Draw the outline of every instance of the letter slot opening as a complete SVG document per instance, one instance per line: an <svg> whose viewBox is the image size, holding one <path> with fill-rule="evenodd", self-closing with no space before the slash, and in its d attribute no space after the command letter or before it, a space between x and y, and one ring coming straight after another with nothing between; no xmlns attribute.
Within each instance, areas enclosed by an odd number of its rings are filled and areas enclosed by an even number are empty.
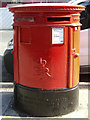
<svg viewBox="0 0 90 120"><path fill-rule="evenodd" d="M47 22L69 22L70 21L70 17L48 17L47 20Z"/></svg>

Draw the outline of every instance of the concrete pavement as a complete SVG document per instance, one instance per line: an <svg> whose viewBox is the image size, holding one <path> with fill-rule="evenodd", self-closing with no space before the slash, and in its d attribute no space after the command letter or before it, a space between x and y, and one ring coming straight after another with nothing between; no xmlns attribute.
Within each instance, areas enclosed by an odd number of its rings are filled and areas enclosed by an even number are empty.
<svg viewBox="0 0 90 120"><path fill-rule="evenodd" d="M14 99L13 95L14 95L13 83L5 83L1 82L0 84L0 88L1 86L3 87L1 88L0 89L0 94L2 94L2 118L25 118L23 117L28 118L34 118L32 117L30 117L30 115L23 113L18 110L14 107ZM79 107L73 112L66 115L53 117L44 117L47 118L88 118L88 90L90 93L90 83L80 83L79 96ZM42 118L40 117L34 117L36 118Z"/></svg>

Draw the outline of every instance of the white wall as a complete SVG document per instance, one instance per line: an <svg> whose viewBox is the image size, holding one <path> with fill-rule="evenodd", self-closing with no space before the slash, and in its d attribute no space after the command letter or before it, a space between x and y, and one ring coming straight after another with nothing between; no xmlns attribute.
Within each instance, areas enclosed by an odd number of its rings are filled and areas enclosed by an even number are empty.
<svg viewBox="0 0 90 120"><path fill-rule="evenodd" d="M89 53L88 51L89 47L88 42L89 38L88 37L88 33L89 29L84 29L86 30L81 30L80 33L80 65L88 65L89 64L88 59L88 54L89 56L88 52Z"/></svg>
<svg viewBox="0 0 90 120"><path fill-rule="evenodd" d="M6 8L0 8L0 29L12 29L13 27L12 28L13 20L13 15L9 10L9 9L5 7Z"/></svg>

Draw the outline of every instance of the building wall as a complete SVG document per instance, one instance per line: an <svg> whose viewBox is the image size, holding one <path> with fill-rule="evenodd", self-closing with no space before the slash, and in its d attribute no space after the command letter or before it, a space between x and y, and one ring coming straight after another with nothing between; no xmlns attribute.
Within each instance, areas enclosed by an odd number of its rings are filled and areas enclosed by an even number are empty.
<svg viewBox="0 0 90 120"><path fill-rule="evenodd" d="M8 8L4 7L5 8L0 8L0 29L12 29L13 27L12 28L13 20L13 15L9 10Z"/></svg>

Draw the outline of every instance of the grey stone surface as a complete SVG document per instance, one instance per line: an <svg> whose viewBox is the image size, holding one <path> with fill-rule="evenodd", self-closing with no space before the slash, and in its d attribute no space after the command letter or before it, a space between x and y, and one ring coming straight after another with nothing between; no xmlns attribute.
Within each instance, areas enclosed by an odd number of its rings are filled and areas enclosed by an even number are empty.
<svg viewBox="0 0 90 120"><path fill-rule="evenodd" d="M2 115L4 115L6 111L11 100L13 95L13 92L2 92Z"/></svg>
<svg viewBox="0 0 90 120"><path fill-rule="evenodd" d="M13 96L13 84L7 83L1 83L0 81L0 98L1 102L0 100L0 106L1 110L0 115L4 115L8 107L8 105L9 105L11 100Z"/></svg>
<svg viewBox="0 0 90 120"><path fill-rule="evenodd" d="M0 93L0 116L2 116L2 93Z"/></svg>

